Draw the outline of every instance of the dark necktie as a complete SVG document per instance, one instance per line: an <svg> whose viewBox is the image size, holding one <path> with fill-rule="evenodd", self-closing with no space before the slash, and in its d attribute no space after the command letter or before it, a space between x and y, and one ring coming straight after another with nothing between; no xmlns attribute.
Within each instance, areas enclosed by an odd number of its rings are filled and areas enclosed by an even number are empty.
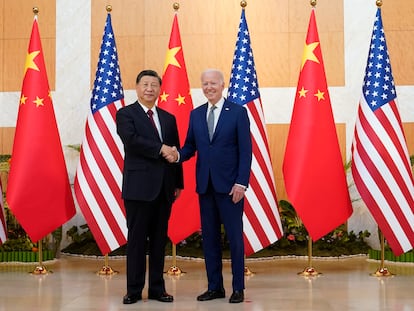
<svg viewBox="0 0 414 311"><path fill-rule="evenodd" d="M218 108L216 106L212 106L210 109L207 120L208 130L210 140L211 142L214 132L214 109Z"/></svg>
<svg viewBox="0 0 414 311"><path fill-rule="evenodd" d="M150 121L154 128L157 132L158 134L158 130L155 123L153 116L153 112L152 110L148 110L147 113L149 117Z"/></svg>

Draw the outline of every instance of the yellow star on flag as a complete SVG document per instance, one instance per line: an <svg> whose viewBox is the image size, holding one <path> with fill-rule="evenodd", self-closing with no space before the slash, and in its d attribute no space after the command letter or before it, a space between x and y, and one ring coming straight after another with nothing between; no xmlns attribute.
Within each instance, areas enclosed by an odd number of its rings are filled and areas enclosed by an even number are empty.
<svg viewBox="0 0 414 311"><path fill-rule="evenodd" d="M304 50L302 57L302 61L301 70L302 70L307 60L313 61L317 63L319 63L319 61L315 54L314 55L314 50L316 49L319 44L319 42L313 42L315 43L306 44Z"/></svg>
<svg viewBox="0 0 414 311"><path fill-rule="evenodd" d="M20 100L20 104L22 105L26 103L27 97L22 94Z"/></svg>
<svg viewBox="0 0 414 311"><path fill-rule="evenodd" d="M165 60L164 68L163 72L165 73L166 69L167 69L168 65L171 65L181 68L181 67L177 59L176 58L176 54L180 51L181 47L173 47L175 48L168 49L166 57L166 62Z"/></svg>
<svg viewBox="0 0 414 311"><path fill-rule="evenodd" d="M44 105L43 100L45 99L41 98L38 98L40 97L36 96L36 100L32 101L36 104L36 107L42 106Z"/></svg>
<svg viewBox="0 0 414 311"><path fill-rule="evenodd" d="M325 99L324 96L324 92L321 92L318 88L318 92L315 94L313 95L318 98L318 101L322 100L322 99L324 100Z"/></svg>
<svg viewBox="0 0 414 311"><path fill-rule="evenodd" d="M161 102L167 102L167 97L168 99L169 94L166 94L164 90L163 92L164 93L160 95L160 98Z"/></svg>
<svg viewBox="0 0 414 311"><path fill-rule="evenodd" d="M34 70L39 71L39 69L35 62L34 63L34 58L41 52L39 51L34 51L32 52L27 54L25 63L24 74L24 76L29 68Z"/></svg>
<svg viewBox="0 0 414 311"><path fill-rule="evenodd" d="M306 97L306 93L309 91L307 89L306 91L302 85L302 89L298 92L299 94L299 98L304 97Z"/></svg>
<svg viewBox="0 0 414 311"><path fill-rule="evenodd" d="M175 99L180 107L181 104L185 104L185 97L184 97L179 94L178 93L178 97Z"/></svg>

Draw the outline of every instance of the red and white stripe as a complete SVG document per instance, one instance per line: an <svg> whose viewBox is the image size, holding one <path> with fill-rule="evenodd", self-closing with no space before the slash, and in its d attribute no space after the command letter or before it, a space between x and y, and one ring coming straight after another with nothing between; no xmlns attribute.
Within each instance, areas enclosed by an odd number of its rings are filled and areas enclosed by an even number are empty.
<svg viewBox="0 0 414 311"><path fill-rule="evenodd" d="M278 209L274 177L273 173L263 112L260 97L245 105L250 119L250 128L252 140L252 158L251 173L249 187L246 192L245 197L243 222L244 228L245 252L247 256L256 252L264 248L277 241L283 235L283 231Z"/></svg>
<svg viewBox="0 0 414 311"><path fill-rule="evenodd" d="M105 254L125 244L127 240L127 230L124 206L121 195L123 160L124 154L122 142L116 132L116 111L125 105L123 99L106 106L93 114L89 113L86 125L84 141L83 141L74 185L76 197L79 205L91 231L102 253Z"/></svg>
<svg viewBox="0 0 414 311"><path fill-rule="evenodd" d="M355 183L361 197L372 214L390 246L396 255L409 251L414 247L414 184L411 166L401 121L398 113L396 100L394 100L372 112L363 95L359 107L352 150L352 172Z"/></svg>

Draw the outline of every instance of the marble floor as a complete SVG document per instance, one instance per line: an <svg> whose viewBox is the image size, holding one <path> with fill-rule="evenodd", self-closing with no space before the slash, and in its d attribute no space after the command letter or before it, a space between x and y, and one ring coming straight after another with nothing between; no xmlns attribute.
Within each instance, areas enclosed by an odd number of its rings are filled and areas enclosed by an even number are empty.
<svg viewBox="0 0 414 311"><path fill-rule="evenodd" d="M146 293L144 288L143 300L131 305L122 305L122 298L125 293L125 258L110 259L107 264L118 273L110 276L101 276L96 274L105 264L104 258L84 258L69 256L62 256L58 259L43 263L49 273L42 275L34 275L29 272L35 270L36 265L20 264L0 264L0 311L36 311L79 310L90 311L141 310L146 311L169 310L185 311L196 310L239 310L248 311L295 310L299 311L312 310L324 311L329 310L361 310L365 311L376 310L405 311L414 310L414 264L405 264L385 263L385 267L395 275L386 277L376 277L369 275L381 267L379 262L367 260L365 256L331 260L313 258L312 265L321 275L312 277L305 277L297 275L308 266L308 258L275 258L271 260L247 260L247 266L254 274L246 277L245 302L240 304L228 304L228 298L231 291L230 264L227 260L224 264L225 287L227 292L227 298L204 302L197 302L195 297L206 289L206 281L203 261L199 259L194 260L178 258L176 264L184 273L179 276L165 276L167 291L175 297L174 303L163 303L146 299ZM172 267L173 263L171 258L166 258L166 268Z"/></svg>

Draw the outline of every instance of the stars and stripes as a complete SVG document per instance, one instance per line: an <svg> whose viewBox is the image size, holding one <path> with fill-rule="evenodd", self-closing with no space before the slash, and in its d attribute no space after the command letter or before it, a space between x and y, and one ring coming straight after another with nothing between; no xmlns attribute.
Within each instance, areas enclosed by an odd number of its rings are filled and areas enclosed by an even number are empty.
<svg viewBox="0 0 414 311"><path fill-rule="evenodd" d="M247 256L262 249L275 242L281 237L283 232L278 209L274 179L268 144L264 118L253 55L250 43L250 38L247 24L245 16L244 8L242 11L233 61L230 82L228 90L228 99L233 102L242 105L247 109L250 121L252 141L253 145L253 152L250 183L245 195L244 216L243 215L244 229L245 251Z"/></svg>
<svg viewBox="0 0 414 311"><path fill-rule="evenodd" d="M111 23L111 17L108 12L104 31L90 106L85 129L85 136L81 146L80 159L77 170L74 185L76 198L89 227L102 253L106 254L126 243L127 231L124 208L121 193L123 161L124 154L122 142L116 132L115 116L118 109L124 106L124 97L115 39Z"/></svg>
<svg viewBox="0 0 414 311"><path fill-rule="evenodd" d="M414 186L412 172L400 116L398 110L396 93L380 10L378 7L374 24L364 80L353 140L352 151L352 174L362 199L372 214L388 243L396 256L413 248L414 244Z"/></svg>

